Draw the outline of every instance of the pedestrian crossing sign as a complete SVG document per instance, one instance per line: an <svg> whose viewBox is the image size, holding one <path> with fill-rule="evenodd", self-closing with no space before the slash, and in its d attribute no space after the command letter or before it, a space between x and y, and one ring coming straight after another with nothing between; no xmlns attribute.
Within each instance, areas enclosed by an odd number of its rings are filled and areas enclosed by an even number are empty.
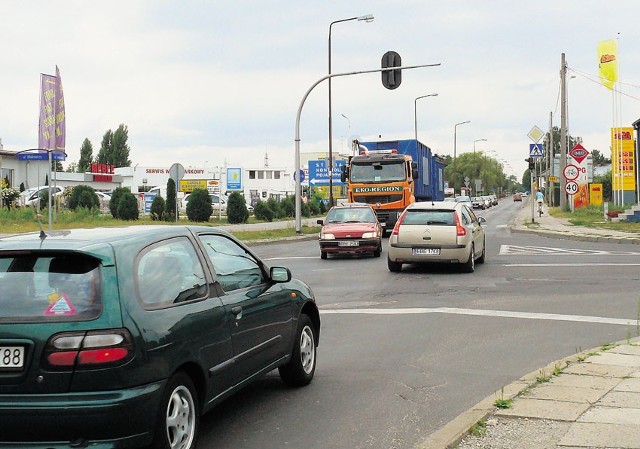
<svg viewBox="0 0 640 449"><path fill-rule="evenodd" d="M543 145L541 144L536 143L534 144L529 144L530 149L529 150L529 155L530 157L539 158L543 157Z"/></svg>

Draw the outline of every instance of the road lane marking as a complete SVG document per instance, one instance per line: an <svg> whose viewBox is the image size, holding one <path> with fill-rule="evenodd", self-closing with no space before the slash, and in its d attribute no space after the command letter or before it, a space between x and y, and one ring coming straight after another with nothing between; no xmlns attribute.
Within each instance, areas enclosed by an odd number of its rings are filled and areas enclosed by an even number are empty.
<svg viewBox="0 0 640 449"><path fill-rule="evenodd" d="M509 311L491 310L456 308L441 307L439 308L412 308L390 309L369 308L355 309L320 309L320 314L358 314L381 315L407 315L440 313L447 314L492 317L526 319L552 321L563 321L630 326L638 326L640 323L637 319L622 319L602 317L573 315L545 313L519 312Z"/></svg>
<svg viewBox="0 0 640 449"><path fill-rule="evenodd" d="M546 255L550 254L557 255L583 255L587 256L598 255L634 256L640 256L640 252L622 251L595 250L587 249L565 248L552 247L532 246L506 245L501 245L499 255Z"/></svg>
<svg viewBox="0 0 640 449"><path fill-rule="evenodd" d="M508 267L592 267L615 266L640 266L640 263L521 263L517 264L504 264L501 266Z"/></svg>

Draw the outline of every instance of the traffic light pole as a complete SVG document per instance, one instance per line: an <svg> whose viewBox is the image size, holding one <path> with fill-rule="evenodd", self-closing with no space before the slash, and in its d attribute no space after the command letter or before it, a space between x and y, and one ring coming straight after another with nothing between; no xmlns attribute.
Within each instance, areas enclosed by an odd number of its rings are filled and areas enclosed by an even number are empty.
<svg viewBox="0 0 640 449"><path fill-rule="evenodd" d="M341 73L331 74L324 76L311 85L303 96L298 108L296 116L295 129L295 149L294 172L297 173L300 169L300 120L302 109L307 98L313 89L322 82L328 79L339 77L363 74L383 72L395 70L405 70L417 68L441 66L441 62L436 64L424 64L422 65L393 67L370 70ZM302 226L301 223L301 183L300 176L296 176L295 195L295 230L300 235ZM329 167L330 171L334 167Z"/></svg>

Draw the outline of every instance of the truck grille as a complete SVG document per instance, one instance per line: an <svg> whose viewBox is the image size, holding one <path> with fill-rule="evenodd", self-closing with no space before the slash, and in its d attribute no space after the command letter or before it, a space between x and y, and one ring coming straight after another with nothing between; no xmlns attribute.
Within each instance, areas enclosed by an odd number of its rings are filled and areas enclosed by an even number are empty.
<svg viewBox="0 0 640 449"><path fill-rule="evenodd" d="M354 195L354 201L357 202L370 204L374 204L378 203L383 204L397 201L401 201L403 197L401 193L397 195L381 195L377 196L369 195Z"/></svg>

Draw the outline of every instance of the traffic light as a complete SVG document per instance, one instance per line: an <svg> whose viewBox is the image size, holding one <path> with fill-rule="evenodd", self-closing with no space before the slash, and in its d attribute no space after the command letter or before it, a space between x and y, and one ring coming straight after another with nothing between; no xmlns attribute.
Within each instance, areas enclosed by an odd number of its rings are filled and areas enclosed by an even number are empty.
<svg viewBox="0 0 640 449"><path fill-rule="evenodd" d="M401 70L390 70L381 72L382 78L382 83L385 88L392 90L397 88L401 83ZM381 62L381 68L398 67L402 66L401 61L401 57L397 52L393 51L387 51L383 56Z"/></svg>
<svg viewBox="0 0 640 449"><path fill-rule="evenodd" d="M524 160L527 162L528 162L528 166L529 170L534 170L535 168L535 162L534 158L530 157Z"/></svg>

